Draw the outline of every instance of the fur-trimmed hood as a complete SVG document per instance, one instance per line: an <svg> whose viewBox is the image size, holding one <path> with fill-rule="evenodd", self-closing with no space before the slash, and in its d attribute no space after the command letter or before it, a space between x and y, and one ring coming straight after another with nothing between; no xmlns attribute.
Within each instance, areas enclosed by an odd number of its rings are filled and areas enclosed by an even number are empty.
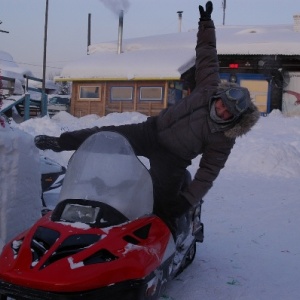
<svg viewBox="0 0 300 300"><path fill-rule="evenodd" d="M254 104L252 101L249 107L245 113L243 113L241 117L237 120L235 122L234 126L224 132L225 136L226 136L230 138L235 138L243 135L250 131L252 127L256 124L260 116L260 113L257 108Z"/></svg>
<svg viewBox="0 0 300 300"><path fill-rule="evenodd" d="M230 122L221 124L218 124L211 119L214 124L213 125L214 129L218 131L223 131L226 136L230 138L236 138L246 134L246 133L250 131L252 127L256 124L260 116L260 112L251 99L249 93L249 105L248 109L237 118ZM226 83L220 83L217 89L216 95L221 94L227 90L232 87L238 87L237 84L225 82ZM211 99L210 108L212 103L214 99Z"/></svg>

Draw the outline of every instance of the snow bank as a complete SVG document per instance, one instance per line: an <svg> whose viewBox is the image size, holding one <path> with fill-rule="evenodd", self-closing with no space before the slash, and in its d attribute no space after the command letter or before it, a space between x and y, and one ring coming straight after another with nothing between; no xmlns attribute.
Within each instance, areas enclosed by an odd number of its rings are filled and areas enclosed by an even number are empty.
<svg viewBox="0 0 300 300"><path fill-rule="evenodd" d="M238 138L226 165L226 169L230 169L235 172L252 173L257 175L261 175L269 177L296 178L300 178L300 139L299 118L295 117L286 117L279 111L273 110L271 114L267 117L261 117L259 121L249 133L244 137Z"/></svg>
<svg viewBox="0 0 300 300"><path fill-rule="evenodd" d="M6 242L13 237L32 225L41 215L41 178L39 162L39 154L37 149L34 145L32 136L16 128L12 129L7 126L0 129L0 163L1 167L0 174L0 189L1 193L0 202L0 252Z"/></svg>

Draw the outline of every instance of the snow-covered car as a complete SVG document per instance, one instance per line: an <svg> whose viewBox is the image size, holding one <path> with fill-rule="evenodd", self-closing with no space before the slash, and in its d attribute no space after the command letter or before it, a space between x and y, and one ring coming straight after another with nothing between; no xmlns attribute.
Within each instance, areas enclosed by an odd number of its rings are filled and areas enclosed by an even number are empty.
<svg viewBox="0 0 300 300"><path fill-rule="evenodd" d="M70 96L68 95L55 95L57 96L49 97L48 106L48 113L51 117L52 116L61 111L69 111L70 101Z"/></svg>
<svg viewBox="0 0 300 300"><path fill-rule="evenodd" d="M42 202L42 214L49 211L53 209L57 203L59 194L60 188L63 182L66 171L66 168L48 157L41 155L40 158L41 183L42 185L42 194L41 198Z"/></svg>

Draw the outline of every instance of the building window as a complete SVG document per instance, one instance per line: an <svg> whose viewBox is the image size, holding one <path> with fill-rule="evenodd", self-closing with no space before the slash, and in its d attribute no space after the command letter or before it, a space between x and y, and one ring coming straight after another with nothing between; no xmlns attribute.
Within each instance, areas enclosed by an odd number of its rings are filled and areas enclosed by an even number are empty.
<svg viewBox="0 0 300 300"><path fill-rule="evenodd" d="M140 87L140 101L162 101L163 99L163 88L161 87Z"/></svg>
<svg viewBox="0 0 300 300"><path fill-rule="evenodd" d="M132 101L133 99L133 87L111 87L111 93L110 100L113 101Z"/></svg>
<svg viewBox="0 0 300 300"><path fill-rule="evenodd" d="M84 99L95 100L100 100L101 88L100 86L80 86L80 90L79 97L80 100Z"/></svg>

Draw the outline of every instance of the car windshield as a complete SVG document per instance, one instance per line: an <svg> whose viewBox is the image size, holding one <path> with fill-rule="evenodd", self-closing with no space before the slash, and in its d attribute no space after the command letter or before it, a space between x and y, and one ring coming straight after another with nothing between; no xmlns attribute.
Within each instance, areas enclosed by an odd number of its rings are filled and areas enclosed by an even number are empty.
<svg viewBox="0 0 300 300"><path fill-rule="evenodd" d="M69 99L68 98L58 97L53 97L49 99L49 104L57 104L64 105L68 105L69 101Z"/></svg>
<svg viewBox="0 0 300 300"><path fill-rule="evenodd" d="M69 163L66 174L60 194L60 201L68 199L81 199L98 201L109 205L116 209L130 220L135 219L145 214L151 213L153 208L153 189L151 176L146 168L136 156L131 146L125 137L117 133L105 131L93 135L88 138L73 155Z"/></svg>

